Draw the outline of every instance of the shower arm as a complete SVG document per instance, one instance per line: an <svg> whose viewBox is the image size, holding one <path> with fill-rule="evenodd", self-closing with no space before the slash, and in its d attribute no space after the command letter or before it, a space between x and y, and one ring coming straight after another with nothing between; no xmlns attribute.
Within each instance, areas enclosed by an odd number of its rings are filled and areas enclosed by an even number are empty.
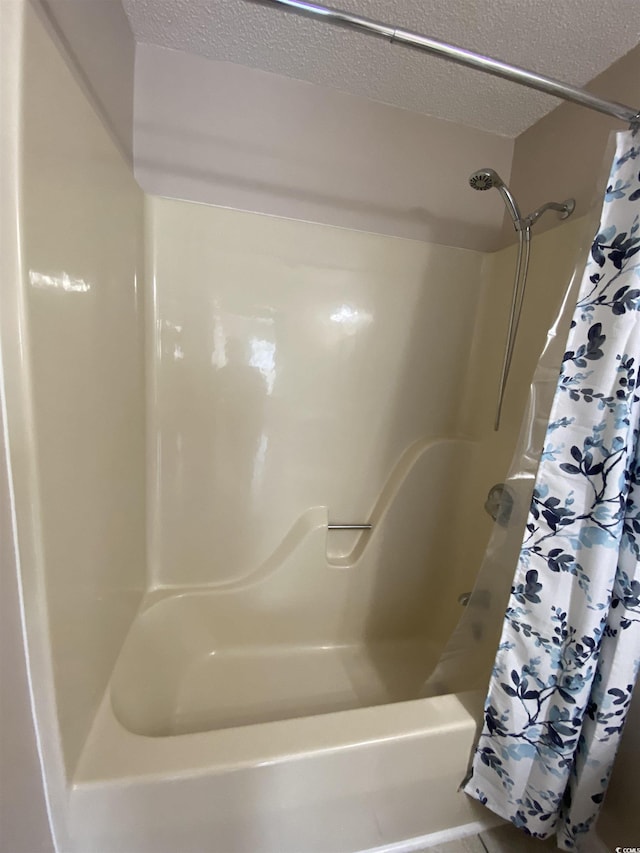
<svg viewBox="0 0 640 853"><path fill-rule="evenodd" d="M559 219L567 219L575 211L575 201L572 197L560 203L556 202L549 202L542 205L526 217L522 222L530 227L535 224L540 217L548 210L553 210L559 212Z"/></svg>
<svg viewBox="0 0 640 853"><path fill-rule="evenodd" d="M600 98L584 90L555 79L448 43L365 17L304 0L245 0L271 6L282 6L293 12L309 17L320 18L327 23L355 29L415 48L457 64L467 66L580 105L613 117L627 123L634 129L640 127L640 111L629 106Z"/></svg>

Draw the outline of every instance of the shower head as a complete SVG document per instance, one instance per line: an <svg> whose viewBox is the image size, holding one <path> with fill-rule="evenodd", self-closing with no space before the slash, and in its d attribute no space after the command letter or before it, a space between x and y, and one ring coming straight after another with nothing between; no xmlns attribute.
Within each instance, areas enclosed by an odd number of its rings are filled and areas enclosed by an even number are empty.
<svg viewBox="0 0 640 853"><path fill-rule="evenodd" d="M499 188L504 186L504 183L498 174L492 169L487 168L478 170L471 175L469 179L470 186L475 190L483 191L493 188Z"/></svg>
<svg viewBox="0 0 640 853"><path fill-rule="evenodd" d="M517 231L521 222L521 216L520 211L515 200L507 187L496 171L489 168L485 168L476 171L470 175L469 182L470 186L475 190L482 191L494 188L498 189L501 195Z"/></svg>

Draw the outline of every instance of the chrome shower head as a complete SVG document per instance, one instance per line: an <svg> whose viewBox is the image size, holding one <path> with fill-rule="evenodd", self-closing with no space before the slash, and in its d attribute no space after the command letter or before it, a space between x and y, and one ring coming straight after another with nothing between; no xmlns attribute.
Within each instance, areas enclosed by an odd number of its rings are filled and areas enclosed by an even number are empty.
<svg viewBox="0 0 640 853"><path fill-rule="evenodd" d="M471 175L469 179L470 186L475 190L484 191L493 188L497 188L504 187L504 183L498 174L492 169L487 168L478 170Z"/></svg>
<svg viewBox="0 0 640 853"><path fill-rule="evenodd" d="M489 168L484 168L472 173L469 179L470 186L475 190L484 191L495 187L501 194L510 216L517 230L521 219L521 215L518 206L508 188L497 172Z"/></svg>

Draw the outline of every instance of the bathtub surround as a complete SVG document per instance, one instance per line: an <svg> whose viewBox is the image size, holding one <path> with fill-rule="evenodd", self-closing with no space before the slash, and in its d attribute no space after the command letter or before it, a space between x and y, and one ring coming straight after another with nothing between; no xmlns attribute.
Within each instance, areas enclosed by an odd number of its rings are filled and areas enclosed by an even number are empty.
<svg viewBox="0 0 640 853"><path fill-rule="evenodd" d="M149 363L149 591L124 647L77 772L71 818L78 846L97 839L104 849L133 843L136 850L198 849L202 837L177 820L168 803L190 797L193 817L202 823L201 803L219 802L216 830L228 850L286 851L366 848L402 837L420 836L477 821L480 809L455 794L460 756L469 748L475 726L465 700L454 696L419 700L421 685L457 615L456 601L444 589L457 570L448 555L454 534L449 514L471 445L456 429L470 355L481 258L477 253L176 201L147 198L147 277L154 296L147 323ZM100 806L120 812L121 780L126 779L131 819L119 824L95 818ZM371 533L327 532L328 521L371 520ZM417 385L434 388L435 406L412 392ZM146 808L160 816L152 833L139 815ZM451 299L467 306L463 317L452 323ZM442 386L443 364L455 381L451 389ZM257 797L235 801L239 789L255 790ZM280 816L268 792L287 804ZM448 563L449 575L423 569ZM169 782L178 774L185 780L182 789ZM442 359L429 358L435 344Z"/></svg>
<svg viewBox="0 0 640 853"><path fill-rule="evenodd" d="M7 377L7 406L22 591L40 748L54 821L63 825L64 775L70 779L124 636L138 605L144 585L144 403L141 292L136 289L142 257L142 195L124 162L30 4L19 4L12 36L21 45L20 122L16 130L21 158L17 164L13 214L18 220L18 275L3 279L3 362ZM64 827L55 831L64 850Z"/></svg>
<svg viewBox="0 0 640 853"><path fill-rule="evenodd" d="M431 493L439 497L430 514L445 541L453 537L445 520L458 476L436 471L436 459L449 453L445 442L429 450L428 443L464 437L457 432L480 292L480 255L475 252L150 197L147 201L147 269L155 287L154 314L147 325L156 355L150 367L155 400L151 412L152 549L151 577L153 585L218 584L249 576L271 556L307 507L326 506L332 521L366 521L387 511L393 499L403 503L403 536L415 546L417 575L433 533L411 506L411 499L424 506ZM370 550L379 551L382 517L371 533L331 532L326 547L330 559L346 558L358 542L371 542ZM410 500L400 493L408 472L397 469L403 454L414 446L422 469ZM453 466L465 453L464 442L450 452ZM432 389L433 402L416 394L416 388ZM375 510L384 489L390 493ZM440 550L429 558L440 563Z"/></svg>
<svg viewBox="0 0 640 853"><path fill-rule="evenodd" d="M154 296L148 317L150 466L148 484L150 518L149 591L123 649L76 773L72 817L75 835L85 845L97 837L106 850L128 841L142 852L199 843L172 814L170 804L189 796L193 820L206 820L199 803L218 802L227 819L215 825L230 850L255 848L257 830L264 851L374 848L404 835L418 837L479 820L458 794L457 749L466 750L475 728L468 698L448 696L419 699L421 683L459 612L452 593L475 576L455 531L465 523L458 484L474 492L486 435L493 436L493 401L502 345L493 333L512 271L494 256L481 277L483 257L476 253L170 200L147 198L147 279ZM531 269L536 337L542 341L550 320L540 302L541 286L554 288L546 251ZM328 520L372 520L372 533L327 533ZM513 401L508 398L502 442L515 442L519 422ZM290 808L275 821L265 790L271 789L287 792ZM569 269L573 253L554 231L544 242ZM122 809L120 779L130 779L126 792L131 818L116 827L107 816ZM262 793L239 809L232 793L239 787ZM416 387L439 388L436 406L411 391ZM152 833L139 815L147 809L163 817ZM513 362L516 379L531 366L520 354ZM293 773L310 793L292 799ZM457 393L440 387L446 364ZM257 692L246 690L267 672L273 678ZM447 715L457 752L439 724ZM389 346L402 330L406 333L401 352ZM388 785L401 785L403 807ZM343 420L357 425L354 444ZM424 565L447 566L447 571L424 572ZM473 408L472 388L485 405ZM317 814L327 814L316 837ZM429 359L434 340L441 358ZM185 788L169 782L178 774ZM439 797L428 779L438 779ZM104 822L94 815L106 807Z"/></svg>
<svg viewBox="0 0 640 853"><path fill-rule="evenodd" d="M24 121L12 144L24 148L23 185L11 196L22 238L19 261L2 282L2 355L6 373L9 450L12 467L31 697L15 689L26 717L32 697L39 740L29 760L41 760L58 848L65 853L132 851L136 853L201 853L214 836L224 853L351 850L442 840L442 833L478 833L493 816L456 790L474 738L478 696L462 694L417 698L415 683L455 621L457 595L475 574L489 528L481 509L488 486L501 478L519 424L516 381L506 404L500 448L491 427L506 300L512 272L508 257L155 198L145 201L147 270L140 265L142 199L117 152L28 4L10 3L26 13L26 32L18 21L10 41L28 49L18 59ZM542 263L545 246L565 258L576 230L540 237L540 265L530 279L531 298L564 287L564 270ZM545 337L545 306L532 306L521 341ZM327 521L373 521L372 533L328 533ZM247 695L243 688L266 665L279 687ZM516 352L513 375L526 384L530 353ZM37 823L19 842L15 853L34 853ZM490 472L488 449L503 454ZM145 382L148 434L143 435ZM145 500L149 549L144 552ZM464 182L477 160L460 170ZM440 234L459 234L448 222ZM441 381L451 371L454 390Z"/></svg>
<svg viewBox="0 0 640 853"><path fill-rule="evenodd" d="M132 849L200 851L210 832L212 804L228 849L299 850L308 843L324 853L329 825L333 847L356 849L476 823L482 810L454 792L476 727L464 701L454 696L387 704L416 695L423 672L411 687L393 686L388 648L362 666L344 641L397 630L412 590L412 631L431 600L441 599L446 574L418 572L417 556L370 584L390 549L405 548L417 529L433 562L443 545L442 508L454 499L445 471L464 459L465 437L452 435L460 396L450 391L429 404L411 392L412 382L434 383L443 365L430 362L418 325L399 349L388 343L429 298L434 314L425 320L463 386L481 257L475 253L150 198L148 234L161 214L197 248L188 277L185 256L171 268L172 252L150 238L147 286L139 263L140 197L123 162L28 4L20 135L24 150L21 208L23 270L8 293L24 303L22 362L16 336L3 335L3 359L11 366L10 447L14 463L26 624L38 728L57 843L65 851ZM319 652L330 664L327 707L307 696L304 711L329 710L323 715L264 723L264 708L242 728L222 728L210 712L208 695L191 697L192 733L166 738L166 723L156 738L127 730L114 711L133 729L154 724L127 688L125 709L118 693L124 669L137 661L127 649L113 691L105 685L145 586L150 590L133 643L164 594L171 612L182 601L173 594L211 581L202 545L208 534L206 520L184 516L196 534L191 555L180 564L174 544L158 556L158 532L175 539L180 530L151 531L148 562L144 554L142 308L147 287L148 357L162 344L159 372L149 371L149 426L185 460L200 440L204 461L254 447L255 468L242 481L272 514L261 529L253 516L226 516L253 550L243 555L230 534L223 539L228 552L215 562L219 581L237 581L245 570L256 571L312 499L325 505L323 519L313 527L313 561L291 564L301 582L313 570L331 579L325 604L303 627L336 649ZM344 421L359 418L366 448L343 447L340 426L302 417L321 392L340 401ZM371 514L378 530L361 556L350 534L339 533L327 552L328 503L336 521L353 512ZM161 468L148 467L150 520L159 495L186 486L170 456L160 454ZM289 584L252 582L256 619L286 611ZM260 472L260 438L250 445L234 393L254 391L239 402L260 407L268 439ZM341 503L319 477L329 462L351 482L359 480L354 461L370 473ZM433 476L442 485L431 514L431 539L415 523L425 485ZM302 477L284 478L282 430L310 444L298 448ZM470 308L466 320L446 341L440 328L450 313L446 285ZM392 389L404 399L402 418L380 421ZM212 423L205 418L211 399L189 392L196 377L219 401ZM332 694L335 670L357 687L355 697ZM23 418L34 433L15 428L21 394L34 404ZM169 695L166 717L173 727L172 681L154 659ZM437 609L437 619L455 619L455 597ZM198 638L197 655L217 650L206 636ZM315 355L305 366L297 359L294 345ZM188 435L195 415L203 419L202 435ZM30 529L35 507L40 510L42 528ZM322 623L328 612L340 614L341 624ZM192 420L173 421L183 403ZM425 785L431 789L432 811L424 810ZM174 653L185 637L178 620ZM358 391L360 404L350 408L350 388ZM22 457L16 441L33 441ZM217 250L207 249L207 240L218 234ZM229 371L236 373L233 388L224 386ZM416 643L414 661L427 666ZM23 459L37 462L27 477ZM29 543L42 549L27 560ZM225 510L217 499L208 515ZM303 421L286 421L292 408ZM440 637L435 618L428 629ZM174 323L157 328L154 318Z"/></svg>
<svg viewBox="0 0 640 853"><path fill-rule="evenodd" d="M65 762L71 774L120 646L143 592L145 563L143 306L142 275L142 193L40 23L28 20L25 62L22 190L25 215L22 238L26 339L30 370L45 581L59 719Z"/></svg>
<svg viewBox="0 0 640 853"><path fill-rule="evenodd" d="M109 688L104 683L134 611L145 562L139 539L109 532L108 540L130 548L130 556L101 553L101 527L85 526L87 542L115 566L103 571L93 552L81 576L53 561L57 549L48 546L42 581L47 582L57 703L71 791L69 810L57 809L72 839L67 849L199 850L213 807L227 818L216 827L231 849L326 850L328 825L334 849L361 849L478 822L483 809L455 793L476 727L465 697L417 698L425 670L407 671L399 684L394 647L423 669L456 619L457 580L474 571L456 559L453 507L475 442L485 427L467 408L474 351L490 351L494 324L477 327L475 319L497 282L481 278L483 256L476 252L150 197L146 202L146 278L113 271L109 291L100 288L101 276L68 240L75 232L59 217L55 243L24 243L34 254L24 279L33 352L35 413L48 411L48 433L35 433L45 458L38 473L50 496L66 457L48 452L46 442L94 454L79 471L93 472L101 457L112 461L101 473L101 501L119 493L136 538L144 527L120 488L139 494L140 429L141 301L146 290L148 422L148 592ZM114 202L100 205L101 215L117 220L116 237L97 224L82 244L101 234L99 249L130 270L139 270L135 247L140 197L111 169L107 136L82 179L109 180ZM260 667L266 652L274 676L295 664L294 636L303 669L328 673L325 682L283 681L274 707L238 693L240 667ZM68 347L80 352L118 320L119 351L100 350L115 366L94 388L83 370L102 363L67 357L63 373L44 383L66 351L46 338L62 327ZM126 413L127 439L120 451L134 453L123 480L97 423L84 424L87 401L114 435L116 413ZM51 154L37 147L45 137L26 110L33 172L45 184ZM28 65L27 105L56 84L55 69ZM33 215L26 237L53 227L45 195L25 195ZM226 708L200 687L207 679L184 679L202 663L220 685L229 671ZM43 511L48 530L65 531L68 506L50 497ZM80 646L61 630L90 606L95 608ZM329 521L372 520L373 533L326 533ZM70 434L53 403L68 391L79 433ZM210 627L235 601L255 618ZM57 83L70 97L55 103L73 112L79 92L70 77ZM63 589L90 596L62 618ZM75 122L72 150L96 151ZM36 18L29 36L40 57L48 56ZM489 356L479 380L492 389L497 369ZM99 613L112 614L110 626L96 633ZM175 640L163 649L152 637L157 632ZM87 738L93 700L103 698ZM75 222L88 228L91 202ZM118 396L111 398L109 376L118 377ZM94 683L75 676L90 666ZM322 710L322 716L282 718ZM357 424L352 439L343 424ZM114 585L99 591L100 577ZM45 322L56 311L57 327Z"/></svg>
<svg viewBox="0 0 640 853"><path fill-rule="evenodd" d="M3 777L11 779L11 785L3 785L0 800L0 822L3 844L8 848L23 853L54 853L49 808L54 798L51 791L47 792L33 711L31 681L33 674L25 655L22 601L21 554L19 550L13 499L16 495L8 437L9 420L6 403L11 379L6 373L4 348L0 363L0 567L2 586L0 602L0 762ZM2 225L2 251L0 255L0 281L4 283L0 293L0 340L15 340L15 327L11 334L6 324L9 317L12 325L19 308L18 288L7 289L5 282L19 281L21 271L18 234L20 229L19 208L20 139L18 130L20 122L20 83L22 68L22 41L19 37L22 21L22 8L16 4L1 9L0 52L3 62L0 78L0 98L3 114L0 124L0 221ZM58 789L63 790L63 780L60 772ZM53 728L56 719L52 712L50 719ZM62 798L54 806L62 805ZM50 772L46 781L52 781Z"/></svg>
<svg viewBox="0 0 640 853"><path fill-rule="evenodd" d="M54 785L50 768L45 778L41 764L42 754L51 759L51 750L44 752L38 738L44 729L55 730L55 715L51 713L48 728L42 725L42 713L34 720L32 680L35 674L26 657L23 615L24 580L21 576L23 550L18 548L15 508L16 487L8 439L7 395L12 380L5 357L7 341L17 344L19 329L15 319L21 311L17 288L7 289L6 282L19 282L21 270L19 247L20 219L18 213L20 160L20 84L22 73L22 7L17 4L1 7L0 52L3 62L0 78L0 98L3 114L0 124L0 218L3 246L0 258L0 340L2 347L0 362L0 574L1 585L0 606L0 760L3 778L11 778L11 784L2 786L0 801L0 822L3 844L18 853L54 853L50 807L62 810L64 783L61 771ZM62 794L58 802L54 795L54 787ZM18 426L22 412L18 408Z"/></svg>

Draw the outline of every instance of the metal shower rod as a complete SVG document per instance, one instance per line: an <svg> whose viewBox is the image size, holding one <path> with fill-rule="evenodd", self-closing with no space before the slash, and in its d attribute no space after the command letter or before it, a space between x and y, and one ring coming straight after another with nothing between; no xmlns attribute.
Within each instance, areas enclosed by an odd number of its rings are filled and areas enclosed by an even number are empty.
<svg viewBox="0 0 640 853"><path fill-rule="evenodd" d="M391 26L369 18L303 0L251 0L266 5L284 6L294 12L311 17L319 17L330 23L360 30L396 42L413 47L455 63L480 70L486 73L512 81L619 119L633 126L640 124L640 110L615 102L600 98L584 90L544 75L431 38L397 27Z"/></svg>

